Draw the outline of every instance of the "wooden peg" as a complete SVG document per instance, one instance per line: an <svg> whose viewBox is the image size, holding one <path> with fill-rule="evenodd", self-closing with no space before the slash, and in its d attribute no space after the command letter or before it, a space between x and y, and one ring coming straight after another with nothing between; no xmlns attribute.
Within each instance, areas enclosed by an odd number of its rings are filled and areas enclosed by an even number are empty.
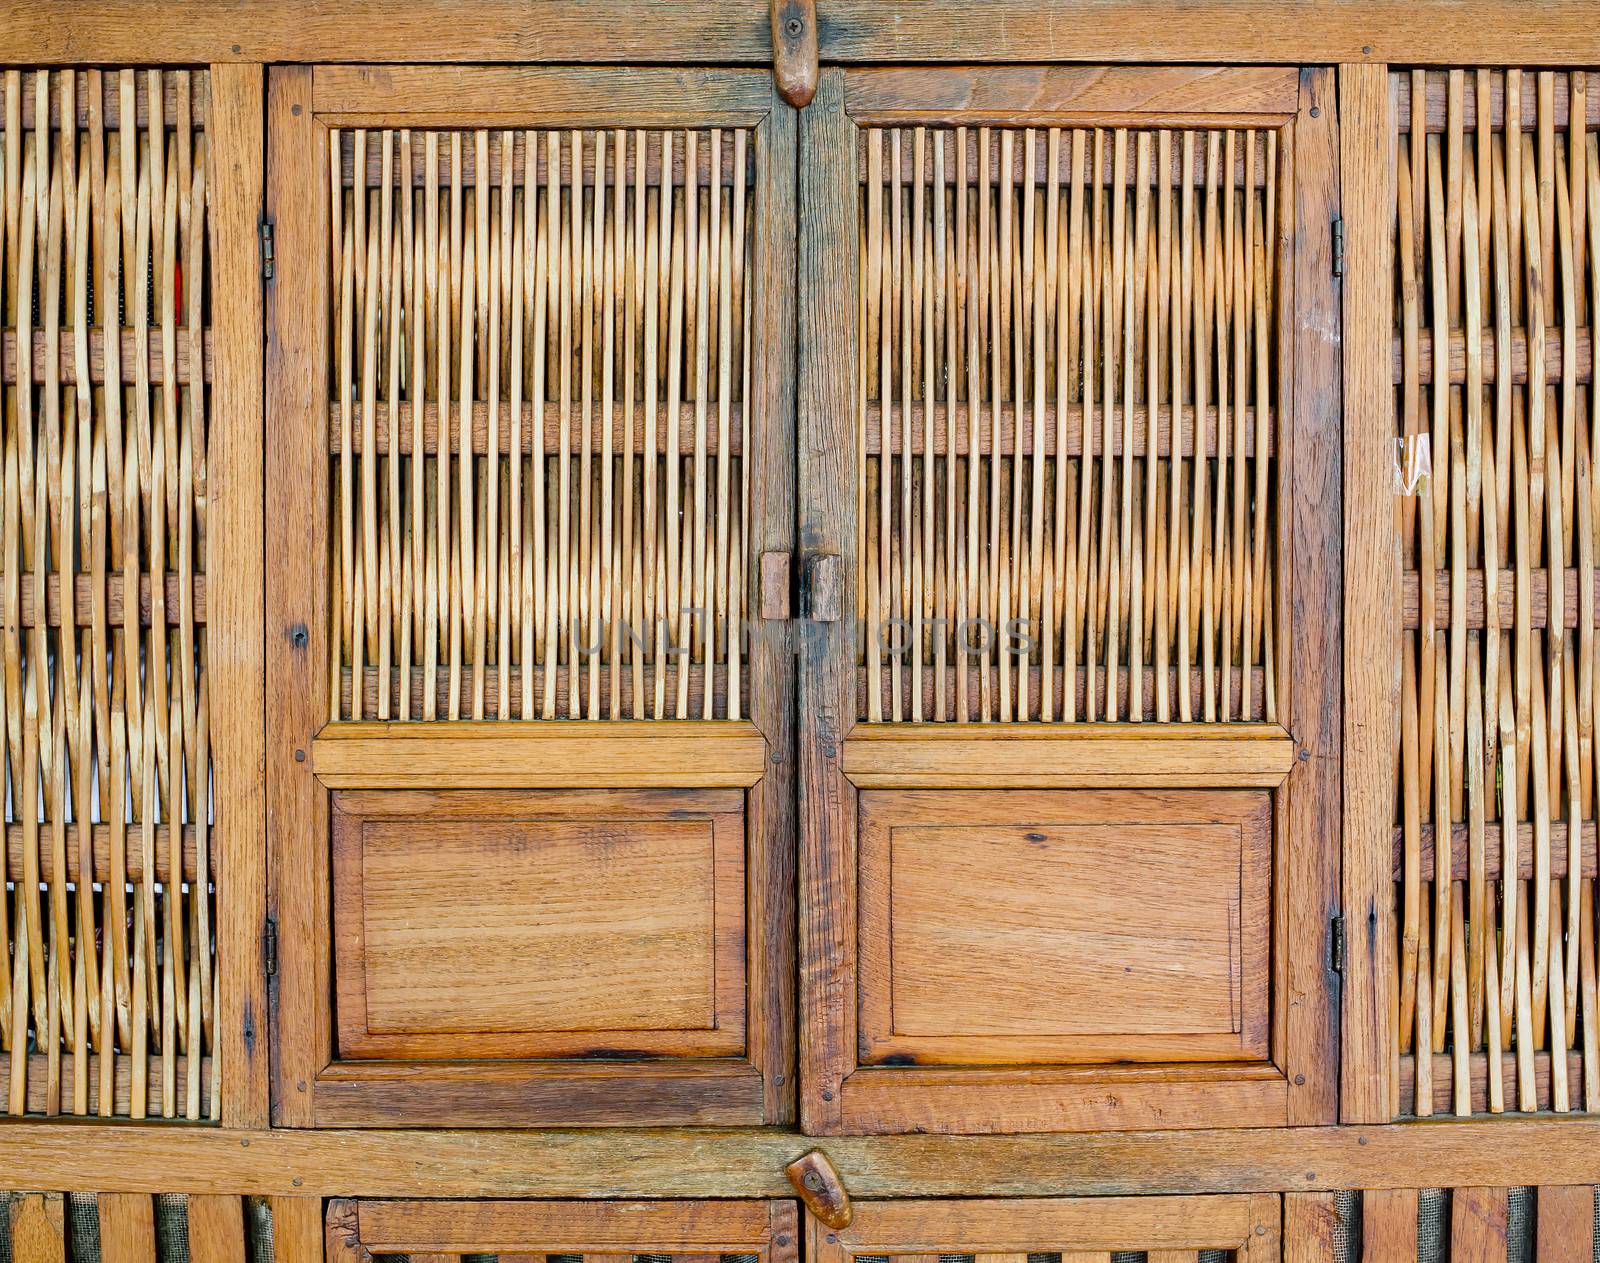
<svg viewBox="0 0 1600 1263"><path fill-rule="evenodd" d="M796 108L803 108L812 100L818 85L818 33L814 0L771 0L770 13L774 55L773 62L774 77L780 94L787 103Z"/></svg>
<svg viewBox="0 0 1600 1263"><path fill-rule="evenodd" d="M786 1175L810 1213L826 1226L837 1231L848 1227L853 1217L853 1204L836 1170L822 1150L812 1150L785 1167Z"/></svg>

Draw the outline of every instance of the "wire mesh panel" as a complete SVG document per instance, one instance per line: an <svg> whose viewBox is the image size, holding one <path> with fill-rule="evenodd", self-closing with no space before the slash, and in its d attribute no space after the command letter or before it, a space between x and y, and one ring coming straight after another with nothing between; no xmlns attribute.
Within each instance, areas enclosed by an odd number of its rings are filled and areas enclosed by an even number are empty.
<svg viewBox="0 0 1600 1263"><path fill-rule="evenodd" d="M1593 1186L1549 1186L1539 1187L1392 1189L1340 1194L1289 1195L1285 1247L1294 1257L1348 1263L1374 1259L1436 1263L1472 1260L1538 1260L1542 1263L1590 1263L1600 1252L1600 1206Z"/></svg>
<svg viewBox="0 0 1600 1263"><path fill-rule="evenodd" d="M65 1263L101 1263L101 1259L130 1263L188 1263L203 1260L233 1263L280 1263L274 1244L270 1201L260 1197L69 1193L0 1193L0 1258L4 1263L55 1260ZM281 1257L282 1263L321 1263L318 1259Z"/></svg>
<svg viewBox="0 0 1600 1263"><path fill-rule="evenodd" d="M1594 908L1596 780L1595 557L1600 504L1591 466L1600 437L1593 316L1600 279L1600 102L1582 75L1510 70L1393 73L1396 173L1394 339L1396 525L1404 567L1394 871L1397 909L1399 1112L1600 1108L1600 1014L1596 1014Z"/></svg>
<svg viewBox="0 0 1600 1263"><path fill-rule="evenodd" d="M860 717L876 720L1275 720L1277 629L1273 438L1278 397L1284 150L1274 128L866 128L859 137L861 250L857 613L864 630Z"/></svg>
<svg viewBox="0 0 1600 1263"><path fill-rule="evenodd" d="M750 129L454 132L333 129L330 148L332 357L329 438L332 456L335 646L330 719L740 718L744 713L749 526L743 455L749 444L754 186Z"/></svg>
<svg viewBox="0 0 1600 1263"><path fill-rule="evenodd" d="M203 71L4 72L0 325L3 329L3 516L0 520L0 599L6 814L0 930L7 968L0 969L0 1062L9 1113L215 1117L217 1096L210 1072L216 1002L206 612L210 347L208 74Z"/></svg>

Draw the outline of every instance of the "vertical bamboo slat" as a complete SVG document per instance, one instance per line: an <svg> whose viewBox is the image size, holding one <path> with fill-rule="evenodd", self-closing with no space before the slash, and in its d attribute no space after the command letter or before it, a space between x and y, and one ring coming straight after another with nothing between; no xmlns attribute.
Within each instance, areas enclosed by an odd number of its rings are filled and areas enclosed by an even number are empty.
<svg viewBox="0 0 1600 1263"><path fill-rule="evenodd" d="M209 76L205 71L5 71L3 78L0 262L3 359L0 592L4 613L0 756L8 779L0 932L10 966L0 984L0 1072L9 1113L216 1118L217 1100L209 1062L216 1017L209 695L206 670L207 452L210 423Z"/></svg>
<svg viewBox="0 0 1600 1263"><path fill-rule="evenodd" d="M1272 460L1277 363L1278 136L1269 131L866 128L862 141L859 441L859 716L871 720L1106 721L1275 719L1275 482Z"/></svg>
<svg viewBox="0 0 1600 1263"><path fill-rule="evenodd" d="M1586 74L1512 71L1408 71L1389 76L1395 132L1394 466L1404 578L1394 843L1402 1113L1600 1109L1600 1013L1596 1012L1595 875L1596 772L1595 547L1600 504L1591 465L1600 433L1593 327L1600 237L1600 160Z"/></svg>
<svg viewBox="0 0 1600 1263"><path fill-rule="evenodd" d="M329 427L334 479L336 621L329 715L335 719L621 719L736 718L746 713L747 533L742 466L750 367L751 155L748 131L335 131L329 151L331 322L335 330Z"/></svg>

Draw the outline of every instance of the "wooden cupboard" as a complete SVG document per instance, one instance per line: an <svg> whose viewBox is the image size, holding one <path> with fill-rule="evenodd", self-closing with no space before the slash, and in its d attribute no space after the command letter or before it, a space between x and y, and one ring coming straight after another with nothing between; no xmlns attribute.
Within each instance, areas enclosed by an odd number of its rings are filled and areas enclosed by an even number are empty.
<svg viewBox="0 0 1600 1263"><path fill-rule="evenodd" d="M24 0L0 31L0 750L8 789L0 927L0 1164L11 1258L115 1257L330 1258L617 1254L1237 1258L1590 1256L1600 1061L1595 925L1595 311L1600 273L1600 43L1582 6L1429 0L1417 5L800 3L419 6L381 17L361 3L65 7Z"/></svg>

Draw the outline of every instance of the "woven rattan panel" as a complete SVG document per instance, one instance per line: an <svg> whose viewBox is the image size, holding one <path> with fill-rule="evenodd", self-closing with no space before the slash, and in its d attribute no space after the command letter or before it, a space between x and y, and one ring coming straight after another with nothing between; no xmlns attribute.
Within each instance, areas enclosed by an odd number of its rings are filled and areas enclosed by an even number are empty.
<svg viewBox="0 0 1600 1263"><path fill-rule="evenodd" d="M875 720L1221 720L1276 718L1272 448L1277 368L1279 149L1274 131L916 129L863 132L858 615L866 632L860 717Z"/></svg>
<svg viewBox="0 0 1600 1263"><path fill-rule="evenodd" d="M748 443L753 185L748 131L333 132L331 436L337 630L331 719L739 718L744 712L748 497L741 454Z"/></svg>
<svg viewBox="0 0 1600 1263"><path fill-rule="evenodd" d="M1396 520L1405 570L1395 842L1401 1113L1600 1108L1594 917L1596 788L1595 567L1600 494L1592 477L1595 298L1599 292L1600 102L1581 75L1509 71L1398 72L1389 79L1397 117L1394 335Z"/></svg>
<svg viewBox="0 0 1600 1263"><path fill-rule="evenodd" d="M0 955L0 1072L10 1113L216 1117L210 1062L216 1004L206 614L210 348L208 76L206 71L4 72L0 320L4 341L4 456L0 564L5 735L0 750L8 781Z"/></svg>

